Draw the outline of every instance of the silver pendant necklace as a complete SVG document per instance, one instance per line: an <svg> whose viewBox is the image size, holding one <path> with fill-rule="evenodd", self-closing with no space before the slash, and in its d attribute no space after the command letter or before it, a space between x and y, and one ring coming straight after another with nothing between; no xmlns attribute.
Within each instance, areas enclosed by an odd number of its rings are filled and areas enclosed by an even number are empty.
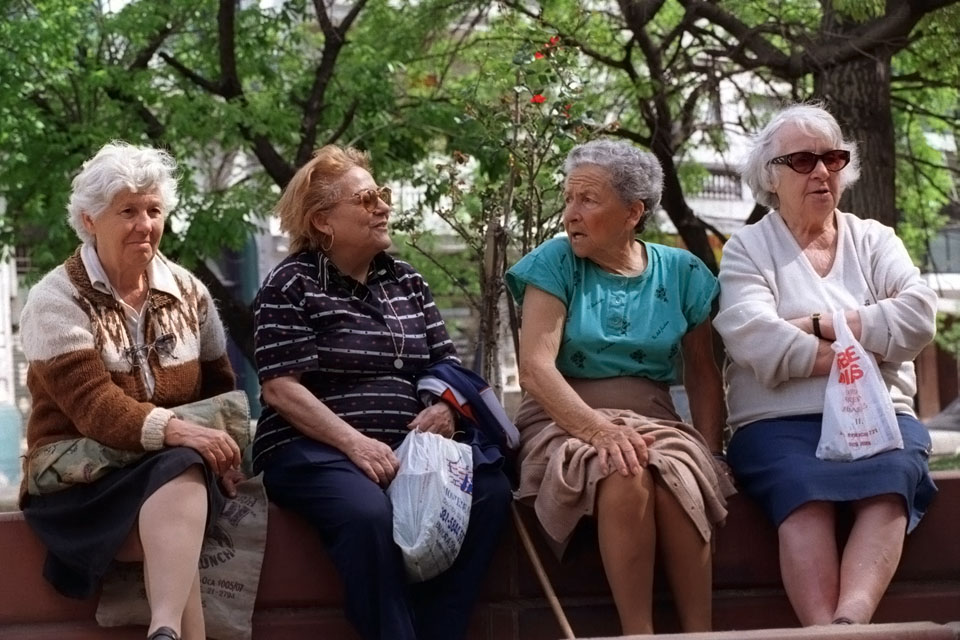
<svg viewBox="0 0 960 640"><path fill-rule="evenodd" d="M394 307L381 282L378 283L383 298L400 327L400 345L398 350L395 334L386 319L385 324L391 337L394 353L396 357L393 363L394 367L399 370L403 368L404 363L402 357L405 346L405 333L403 325Z"/></svg>

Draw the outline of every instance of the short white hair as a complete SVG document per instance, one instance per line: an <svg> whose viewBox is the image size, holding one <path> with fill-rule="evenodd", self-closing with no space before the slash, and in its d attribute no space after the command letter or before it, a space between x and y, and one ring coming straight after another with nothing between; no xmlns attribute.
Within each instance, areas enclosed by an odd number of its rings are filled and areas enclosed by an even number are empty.
<svg viewBox="0 0 960 640"><path fill-rule="evenodd" d="M126 190L135 193L156 191L161 198L164 214L168 213L176 206L178 199L176 176L176 162L170 154L162 150L146 146L137 146L121 141L112 141L104 146L91 158L84 163L78 175L73 179L71 195L67 206L69 223L83 242L93 242L94 238L83 224L82 213L96 219L101 215L119 193Z"/></svg>
<svg viewBox="0 0 960 640"><path fill-rule="evenodd" d="M644 204L644 211L636 228L637 233L643 232L646 222L660 204L663 186L663 171L659 161L654 154L644 151L625 141L604 139L598 139L574 147L568 155L564 164L564 171L568 177L576 169L585 165L595 165L605 170L609 175L611 184L624 204L629 206L638 201Z"/></svg>
<svg viewBox="0 0 960 640"><path fill-rule="evenodd" d="M776 209L780 203L775 191L779 183L776 167L769 162L783 153L779 137L784 127L793 125L805 134L826 139L834 149L842 149L850 152L850 163L838 173L840 193L857 181L860 175L860 162L857 146L854 142L844 139L840 126L832 115L819 103L790 105L776 113L765 127L754 138L746 160L741 167L741 176L758 203Z"/></svg>

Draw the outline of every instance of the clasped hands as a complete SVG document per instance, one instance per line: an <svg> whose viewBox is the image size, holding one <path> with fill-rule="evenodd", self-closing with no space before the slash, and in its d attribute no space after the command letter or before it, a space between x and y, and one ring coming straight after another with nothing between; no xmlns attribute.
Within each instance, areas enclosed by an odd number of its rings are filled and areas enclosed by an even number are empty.
<svg viewBox="0 0 960 640"><path fill-rule="evenodd" d="M654 442L654 437L649 435L642 435L631 427L605 420L605 424L592 434L587 441L598 451L601 471L605 475L615 471L624 476L638 475L648 462L648 446Z"/></svg>

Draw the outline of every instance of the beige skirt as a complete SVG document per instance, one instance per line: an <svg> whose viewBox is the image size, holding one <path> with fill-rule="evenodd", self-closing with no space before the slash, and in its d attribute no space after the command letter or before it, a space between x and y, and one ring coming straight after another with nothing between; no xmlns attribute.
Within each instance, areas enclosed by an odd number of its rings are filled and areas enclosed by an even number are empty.
<svg viewBox="0 0 960 640"><path fill-rule="evenodd" d="M670 490L706 541L711 542L713 527L724 522L726 515L726 497L736 492L730 480L716 469L713 458L704 439L693 427L682 422L674 408L667 385L636 377L601 379L567 379L568 383L589 406L601 411L615 423L631 426L642 434L655 437L649 448L648 468L653 470L658 486ZM562 555L580 518L594 515L597 483L607 475L601 472L598 453L594 447L572 436L553 422L536 400L525 393L515 421L521 433L519 499L534 507L539 521L558 555Z"/></svg>

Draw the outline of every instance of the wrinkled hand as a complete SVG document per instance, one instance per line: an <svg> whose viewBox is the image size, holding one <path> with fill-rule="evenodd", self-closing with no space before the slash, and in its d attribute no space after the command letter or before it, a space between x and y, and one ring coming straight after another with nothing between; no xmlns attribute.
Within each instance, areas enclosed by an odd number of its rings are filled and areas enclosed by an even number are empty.
<svg viewBox="0 0 960 640"><path fill-rule="evenodd" d="M201 426L178 418L171 418L167 425L164 443L169 446L183 446L191 448L197 451L218 476L223 476L229 469L238 469L241 463L241 453L237 444L226 432Z"/></svg>
<svg viewBox="0 0 960 640"><path fill-rule="evenodd" d="M220 478L220 482L224 492L229 498L233 498L237 496L236 486L240 483L247 479L244 473L237 469L228 469Z"/></svg>
<svg viewBox="0 0 960 640"><path fill-rule="evenodd" d="M624 425L608 422L606 427L594 435L589 443L597 449L602 473L606 474L616 471L624 476L637 475L647 463L648 459L647 446L655 441L652 436L643 436L633 429Z"/></svg>
<svg viewBox="0 0 960 640"><path fill-rule="evenodd" d="M444 402L441 401L421 411L406 427L411 430L415 429L440 435L446 438L450 438L454 435L455 429L455 414L454 409Z"/></svg>
<svg viewBox="0 0 960 640"><path fill-rule="evenodd" d="M393 451L390 446L382 442L357 433L345 449L344 452L356 466L362 470L369 478L383 487L388 486L396 474L399 463Z"/></svg>

